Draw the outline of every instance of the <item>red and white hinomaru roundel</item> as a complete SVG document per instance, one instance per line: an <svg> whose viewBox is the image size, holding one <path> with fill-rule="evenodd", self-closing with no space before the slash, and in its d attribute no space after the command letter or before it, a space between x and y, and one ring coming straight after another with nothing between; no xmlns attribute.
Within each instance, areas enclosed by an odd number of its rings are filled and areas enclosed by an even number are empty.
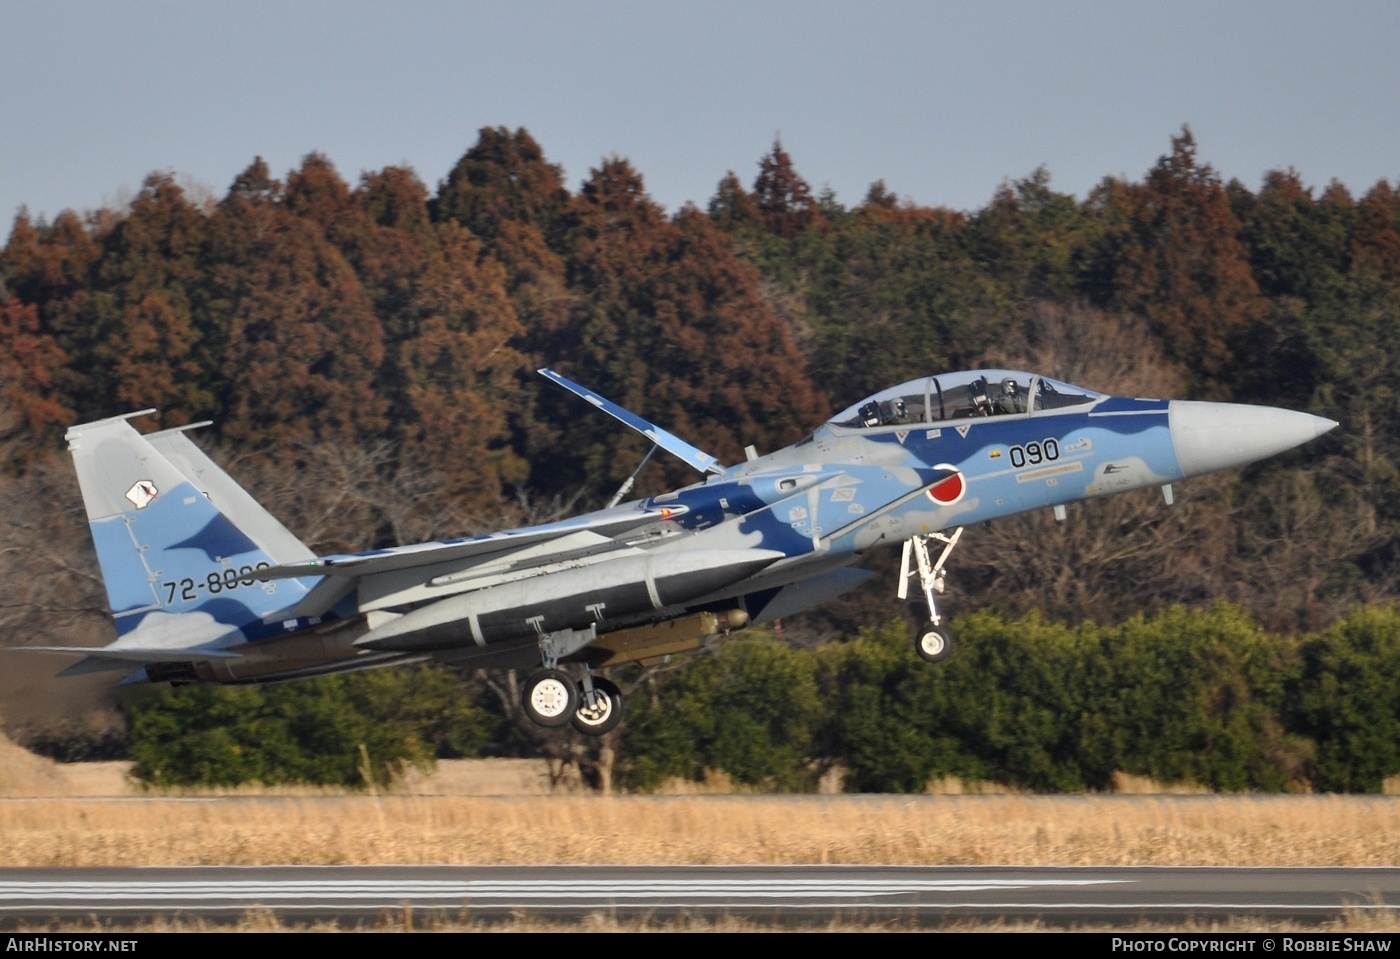
<svg viewBox="0 0 1400 959"><path fill-rule="evenodd" d="M926 493L931 500L940 505L951 505L961 500L966 492L966 480L961 470L950 464L944 463L935 465L934 470L947 471L951 474L937 480L927 488Z"/></svg>

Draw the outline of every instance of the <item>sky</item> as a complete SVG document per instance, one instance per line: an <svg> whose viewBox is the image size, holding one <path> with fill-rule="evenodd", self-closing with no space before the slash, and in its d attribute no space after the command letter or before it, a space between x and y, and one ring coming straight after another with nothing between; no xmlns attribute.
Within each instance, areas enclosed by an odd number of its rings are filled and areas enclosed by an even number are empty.
<svg viewBox="0 0 1400 959"><path fill-rule="evenodd" d="M875 179L911 202L973 211L987 205L999 185L1046 167L1053 188L1082 197L1107 175L1141 180L1185 124L1195 135L1200 159L1255 190L1268 170L1292 168L1318 192L1335 178L1360 195L1381 179L1400 181L1400 2L1263 0L1144 2L1085 0L653 2L455 2L58 0L0 0L0 214L7 226L21 206L49 220L66 207L81 211L128 202L148 174L160 170L219 197L257 155L280 177L313 151L326 155L348 181L390 165L409 165L433 189L486 126L525 127L564 170L572 191L604 157L625 156L642 174L651 197L673 213L689 201L704 207L727 170L751 184L761 158L779 137L804 179L848 205L858 205Z"/></svg>

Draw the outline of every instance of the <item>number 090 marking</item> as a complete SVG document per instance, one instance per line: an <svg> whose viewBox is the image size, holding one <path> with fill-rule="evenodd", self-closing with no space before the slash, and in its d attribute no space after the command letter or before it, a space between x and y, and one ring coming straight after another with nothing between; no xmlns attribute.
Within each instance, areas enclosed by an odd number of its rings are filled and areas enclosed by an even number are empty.
<svg viewBox="0 0 1400 959"><path fill-rule="evenodd" d="M1057 440L1051 437L1039 442L1031 442L1021 446L1012 446L1009 450L1009 457L1013 468L1022 468L1028 465L1032 466L1059 459L1060 450Z"/></svg>

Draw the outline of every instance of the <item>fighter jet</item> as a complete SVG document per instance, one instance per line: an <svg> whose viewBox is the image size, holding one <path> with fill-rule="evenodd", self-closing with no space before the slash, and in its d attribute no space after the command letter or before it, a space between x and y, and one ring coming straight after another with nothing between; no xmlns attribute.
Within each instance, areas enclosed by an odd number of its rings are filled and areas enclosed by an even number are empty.
<svg viewBox="0 0 1400 959"><path fill-rule="evenodd" d="M124 669L126 682L263 683L407 662L531 671L523 691L523 708L535 722L601 736L620 722L623 705L619 687L596 670L693 651L730 632L793 614L853 589L874 575L858 565L872 549L902 548L898 596L906 600L912 582L925 598L929 619L913 640L919 656L934 663L949 655L953 639L937 606L945 571L965 526L1029 510L1050 509L1061 519L1069 502L1160 486L1169 505L1176 481L1261 460L1319 437L1338 424L1306 413L1256 406L1111 396L1024 371L982 370L922 377L863 398L790 447L730 465L549 369L540 373L645 436L654 446L685 461L704 477L693 485L657 496L620 503L576 518L494 533L344 555L316 556L179 430L140 434L129 421L152 410L74 426L67 434L118 637L105 648L24 647L85 656L59 675Z"/></svg>

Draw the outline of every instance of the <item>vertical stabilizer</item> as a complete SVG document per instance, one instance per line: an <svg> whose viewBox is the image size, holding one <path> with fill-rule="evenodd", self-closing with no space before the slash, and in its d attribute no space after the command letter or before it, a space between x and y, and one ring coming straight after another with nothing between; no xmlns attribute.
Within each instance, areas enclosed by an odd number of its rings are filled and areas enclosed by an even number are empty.
<svg viewBox="0 0 1400 959"><path fill-rule="evenodd" d="M232 644L264 632L263 617L296 604L308 586L296 578L264 582L245 578L279 562L311 556L304 546L186 438L174 432L144 437L129 424L130 416L74 426L67 435L119 639L116 646L169 649Z"/></svg>
<svg viewBox="0 0 1400 959"><path fill-rule="evenodd" d="M231 477L188 438L185 431L209 424L201 423L146 435L146 439L187 478L213 502L215 506L277 563L282 564L314 559L316 555L264 508Z"/></svg>

